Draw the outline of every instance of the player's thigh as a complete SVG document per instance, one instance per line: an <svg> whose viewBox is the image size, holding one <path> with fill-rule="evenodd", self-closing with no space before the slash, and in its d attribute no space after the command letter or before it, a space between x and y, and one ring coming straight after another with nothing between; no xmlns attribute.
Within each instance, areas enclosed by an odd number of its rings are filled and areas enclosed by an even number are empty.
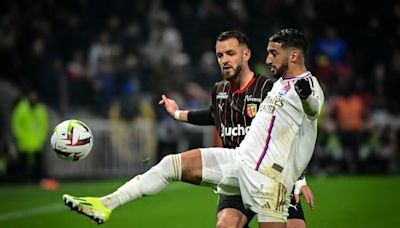
<svg viewBox="0 0 400 228"><path fill-rule="evenodd" d="M235 159L234 158L236 154L234 150L225 148L212 148L201 148L202 172L202 185L211 185L219 189L222 188L227 190L221 192L234 192L240 194L238 190L237 172ZM230 188L235 188L236 190L234 191Z"/></svg>
<svg viewBox="0 0 400 228"><path fill-rule="evenodd" d="M241 195L234 195L230 196L226 195L220 195L219 198L218 202L217 211L218 213L223 210L226 209L235 209L239 211L241 213L250 221L255 215L255 213L254 212L250 210L245 208Z"/></svg>
<svg viewBox="0 0 400 228"><path fill-rule="evenodd" d="M218 203L217 210L218 214L217 215L218 223L227 224L231 224L237 227L249 227L247 225L252 219L255 215L255 213L249 209L245 209L242 199L240 195L228 196L224 195L220 195Z"/></svg>
<svg viewBox="0 0 400 228"><path fill-rule="evenodd" d="M306 228L306 225L304 220L295 218L291 218L293 219L288 219L287 224L287 228Z"/></svg>

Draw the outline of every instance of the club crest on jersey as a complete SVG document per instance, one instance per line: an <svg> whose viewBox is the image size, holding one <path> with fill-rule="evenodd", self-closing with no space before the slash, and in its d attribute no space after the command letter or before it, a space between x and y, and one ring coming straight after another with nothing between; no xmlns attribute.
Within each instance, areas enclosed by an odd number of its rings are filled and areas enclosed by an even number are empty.
<svg viewBox="0 0 400 228"><path fill-rule="evenodd" d="M257 111L257 104L247 104L246 111L248 117L252 118L256 115Z"/></svg>
<svg viewBox="0 0 400 228"><path fill-rule="evenodd" d="M289 85L287 85L283 87L281 91L279 91L279 95L282 96L286 95L287 93L291 88L291 86Z"/></svg>

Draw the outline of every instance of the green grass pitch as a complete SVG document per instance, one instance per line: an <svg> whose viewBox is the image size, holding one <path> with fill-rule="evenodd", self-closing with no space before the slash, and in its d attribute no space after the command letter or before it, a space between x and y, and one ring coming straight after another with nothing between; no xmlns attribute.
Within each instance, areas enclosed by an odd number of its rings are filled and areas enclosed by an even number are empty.
<svg viewBox="0 0 400 228"><path fill-rule="evenodd" d="M309 178L308 183L313 189L316 200L316 207L311 211L303 201L303 205L308 223L308 227L324 228L349 227L353 228L358 227L362 228L375 227L397 227L400 223L400 201L399 196L400 190L400 177L331 177L327 178ZM0 228L29 228L38 227L42 228L87 227L98 227L83 216L79 216L64 206L61 198L63 193L81 196L99 196L111 192L124 182L120 180L102 180L98 181L61 182L58 191L50 191L42 190L38 185L30 184L10 185L0 184ZM215 211L217 196L207 187L196 187L186 184L174 183L158 195L141 199L135 202L131 202L115 210L108 222L100 227L155 227L172 228L189 227L194 228L215 227ZM254 220L250 227L257 227Z"/></svg>

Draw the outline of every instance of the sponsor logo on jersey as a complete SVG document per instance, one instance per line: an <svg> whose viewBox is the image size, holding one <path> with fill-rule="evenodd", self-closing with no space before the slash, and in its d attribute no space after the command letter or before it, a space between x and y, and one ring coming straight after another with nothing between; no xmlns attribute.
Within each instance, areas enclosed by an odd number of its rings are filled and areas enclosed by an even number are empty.
<svg viewBox="0 0 400 228"><path fill-rule="evenodd" d="M221 137L230 136L242 136L246 135L250 128L250 126L244 127L239 124L235 127L225 127L224 124L221 123Z"/></svg>
<svg viewBox="0 0 400 228"><path fill-rule="evenodd" d="M275 106L268 104L262 104L259 109L259 112L266 112L270 114L275 114L276 108Z"/></svg>
<svg viewBox="0 0 400 228"><path fill-rule="evenodd" d="M265 102L263 102L261 106L265 103L268 104L275 105L273 106L283 107L283 100L282 98L278 96L279 97L272 96L268 96L265 98Z"/></svg>
<svg viewBox="0 0 400 228"><path fill-rule="evenodd" d="M287 94L287 93L291 88L291 86L290 85L286 85L286 87L285 85L279 93L280 96L283 96Z"/></svg>
<svg viewBox="0 0 400 228"><path fill-rule="evenodd" d="M248 117L252 118L256 115L257 111L257 104L247 104L246 111Z"/></svg>
<svg viewBox="0 0 400 228"><path fill-rule="evenodd" d="M279 96L267 96L263 102L260 106L258 111L261 112L266 112L274 115L278 107L283 107L284 103L284 100Z"/></svg>
<svg viewBox="0 0 400 228"><path fill-rule="evenodd" d="M253 95L246 95L245 98L246 101L255 102L261 103L259 102L261 102L261 98L253 97Z"/></svg>
<svg viewBox="0 0 400 228"><path fill-rule="evenodd" d="M227 99L228 97L228 96L227 92L219 92L216 97L218 99Z"/></svg>

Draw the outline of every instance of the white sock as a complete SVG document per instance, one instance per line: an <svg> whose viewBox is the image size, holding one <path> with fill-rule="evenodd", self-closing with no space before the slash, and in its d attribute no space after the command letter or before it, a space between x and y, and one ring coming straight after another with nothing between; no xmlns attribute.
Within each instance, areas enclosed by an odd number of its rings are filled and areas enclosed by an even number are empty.
<svg viewBox="0 0 400 228"><path fill-rule="evenodd" d="M128 202L145 196L157 194L159 192L172 182L181 180L182 172L181 157L180 153L175 155L169 155L165 157L156 165L142 175L138 175L133 178L120 187L114 192L106 196L100 198L104 205L111 210L124 204Z"/></svg>

